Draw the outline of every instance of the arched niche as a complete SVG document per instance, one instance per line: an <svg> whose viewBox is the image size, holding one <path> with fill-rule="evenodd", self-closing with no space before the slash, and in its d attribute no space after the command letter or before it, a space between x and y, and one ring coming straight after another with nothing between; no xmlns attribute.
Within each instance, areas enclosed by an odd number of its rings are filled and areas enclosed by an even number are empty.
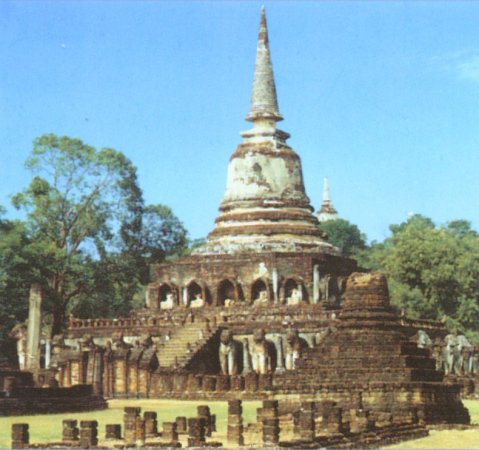
<svg viewBox="0 0 479 450"><path fill-rule="evenodd" d="M200 308L208 304L211 304L211 297L210 292L206 284L195 280L191 280L188 284L186 288L187 292L187 305L191 308Z"/></svg>
<svg viewBox="0 0 479 450"><path fill-rule="evenodd" d="M217 297L216 302L218 306L231 306L236 303L243 300L243 296L241 287L236 283L228 279L223 279L219 284L217 290Z"/></svg>
<svg viewBox="0 0 479 450"><path fill-rule="evenodd" d="M271 294L269 284L267 280L261 278L256 280L255 280L251 287L251 301L253 305L257 305L268 304L271 300Z"/></svg>
<svg viewBox="0 0 479 450"><path fill-rule="evenodd" d="M177 290L175 286L169 283L165 283L159 286L159 309L171 309L178 304L177 294Z"/></svg>
<svg viewBox="0 0 479 450"><path fill-rule="evenodd" d="M308 303L308 299L307 292L303 283L302 280L291 278L285 280L283 284L284 288L284 293L285 303L288 305L295 305L303 303Z"/></svg>

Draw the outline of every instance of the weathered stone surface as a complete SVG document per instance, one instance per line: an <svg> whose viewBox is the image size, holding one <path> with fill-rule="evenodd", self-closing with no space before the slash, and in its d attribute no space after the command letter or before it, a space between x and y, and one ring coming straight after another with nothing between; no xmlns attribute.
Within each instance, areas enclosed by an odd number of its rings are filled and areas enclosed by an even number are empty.
<svg viewBox="0 0 479 450"><path fill-rule="evenodd" d="M41 318L42 290L41 286L37 284L33 284L30 289L29 300L29 314L28 321L27 344L27 350L26 369L33 371L40 369L40 345L41 323Z"/></svg>
<svg viewBox="0 0 479 450"><path fill-rule="evenodd" d="M29 447L29 425L24 423L16 423L11 426L11 433L12 449L21 449Z"/></svg>
<svg viewBox="0 0 479 450"><path fill-rule="evenodd" d="M117 440L121 439L121 425L119 424L107 424L105 430L105 439L109 440L109 439L113 440Z"/></svg>
<svg viewBox="0 0 479 450"><path fill-rule="evenodd" d="M176 422L163 422L162 431L162 440L170 442L176 442L178 441L178 437L177 426Z"/></svg>
<svg viewBox="0 0 479 450"><path fill-rule="evenodd" d="M98 423L96 420L84 420L80 422L80 427L79 444L80 448L90 449L96 447L98 444L98 429L97 431Z"/></svg>
<svg viewBox="0 0 479 450"><path fill-rule="evenodd" d="M107 406L106 402L102 397L92 394L91 386L81 385L68 388L39 388L20 386L12 390L8 397L0 397L0 416L38 414L43 414L65 412L74 412L105 409Z"/></svg>
<svg viewBox="0 0 479 450"><path fill-rule="evenodd" d="M436 370L434 361L430 356L428 350L419 348L411 342L397 319L397 315L390 306L386 279L381 273L363 274L355 273L349 277L344 301L336 332L326 337L321 346L306 350L297 363L298 373L285 376L296 381L296 391L303 388L321 393L321 398L334 398L346 411L358 406L354 404L355 395L361 395L361 404L371 412L378 411L389 411L402 422L406 421L412 407L423 411L428 422L446 421L454 423L469 423L469 415L459 399L459 387L442 383L443 373Z"/></svg>

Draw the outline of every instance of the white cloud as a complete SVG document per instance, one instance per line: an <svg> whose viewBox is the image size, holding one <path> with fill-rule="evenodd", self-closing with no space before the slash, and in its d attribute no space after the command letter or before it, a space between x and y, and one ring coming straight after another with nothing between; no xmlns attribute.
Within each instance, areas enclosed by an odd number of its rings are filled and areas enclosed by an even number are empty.
<svg viewBox="0 0 479 450"><path fill-rule="evenodd" d="M475 81L479 81L479 55L474 55L469 57L469 59L457 63L456 68L459 77L463 79L467 79Z"/></svg>
<svg viewBox="0 0 479 450"><path fill-rule="evenodd" d="M452 72L458 79L479 82L479 50L461 50L454 52L450 52L440 56L433 58L433 61L441 66L442 70Z"/></svg>

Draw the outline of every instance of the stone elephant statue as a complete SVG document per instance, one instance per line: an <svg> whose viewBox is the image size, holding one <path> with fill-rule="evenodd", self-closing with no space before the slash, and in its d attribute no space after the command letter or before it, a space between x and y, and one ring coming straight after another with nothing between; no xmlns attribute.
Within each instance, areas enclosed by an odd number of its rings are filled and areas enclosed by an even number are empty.
<svg viewBox="0 0 479 450"><path fill-rule="evenodd" d="M443 367L446 375L452 374L459 375L463 375L464 360L466 356L466 351L471 345L463 335L458 336L455 332L446 336L444 340L444 346L442 352Z"/></svg>
<svg viewBox="0 0 479 450"><path fill-rule="evenodd" d="M430 348L433 344L433 342L425 331L421 329L422 330L419 330L415 336L415 340L418 347L419 348Z"/></svg>
<svg viewBox="0 0 479 450"><path fill-rule="evenodd" d="M446 375L453 374L460 376L470 374L471 370L471 361L473 354L474 347L470 343L464 335L458 335L454 332L446 336L444 340L444 346L442 350L442 363Z"/></svg>
<svg viewBox="0 0 479 450"><path fill-rule="evenodd" d="M437 371L438 370L445 370L444 354L445 355L444 349L444 345L443 341L439 338L436 338L433 343L431 354L431 356L435 359L436 363L435 367Z"/></svg>
<svg viewBox="0 0 479 450"><path fill-rule="evenodd" d="M457 341L457 336L453 334L448 334L444 339L444 345L442 349L442 362L444 371L446 375L448 375L457 371L459 358L459 351Z"/></svg>
<svg viewBox="0 0 479 450"><path fill-rule="evenodd" d="M459 352L458 367L460 374L465 375L470 375L470 361L472 357L474 348L472 345L464 335L459 335L457 338Z"/></svg>
<svg viewBox="0 0 479 450"><path fill-rule="evenodd" d="M471 353L471 357L469 361L469 374L472 376L477 376L479 373L479 347L475 346L472 350Z"/></svg>
<svg viewBox="0 0 479 450"><path fill-rule="evenodd" d="M225 375L237 375L240 371L240 360L242 357L242 346L240 342L234 340L232 332L229 330L223 330L220 336L219 357L221 373Z"/></svg>
<svg viewBox="0 0 479 450"><path fill-rule="evenodd" d="M290 330L287 334L285 342L284 355L285 353L285 368L288 370L292 370L296 368L296 361L301 357L303 349L309 347L305 339L301 338L297 330Z"/></svg>
<svg viewBox="0 0 479 450"><path fill-rule="evenodd" d="M276 356L277 358L276 349L274 343L266 339L264 329L256 329L253 335L253 342L250 348L250 352L252 368L253 371L259 374L271 373L276 368Z"/></svg>

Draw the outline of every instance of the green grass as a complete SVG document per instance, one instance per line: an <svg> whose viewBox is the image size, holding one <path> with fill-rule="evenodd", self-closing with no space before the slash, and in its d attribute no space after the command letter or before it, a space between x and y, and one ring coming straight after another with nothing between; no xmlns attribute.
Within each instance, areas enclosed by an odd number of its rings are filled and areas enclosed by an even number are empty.
<svg viewBox="0 0 479 450"><path fill-rule="evenodd" d="M463 402L464 406L468 409L471 417L471 423L479 425L479 400L463 400Z"/></svg>
<svg viewBox="0 0 479 450"><path fill-rule="evenodd" d="M10 448L11 442L11 423L30 423L30 443L61 442L62 420L69 418L80 420L99 420L99 438L103 438L106 424L118 423L123 424L123 406L140 406L143 411L157 411L159 428L161 429L161 422L172 421L178 416L192 417L196 415L196 406L203 404L209 404L212 414L217 414L217 427L220 434L226 434L227 418L227 403L223 401L193 401L155 400L110 400L108 410L85 413L70 413L47 415L6 417L0 419L0 448ZM389 447L387 449L479 449L479 429L470 429L468 430L456 430L432 431L429 437L405 442ZM260 402L243 402L243 416L245 424L256 421L256 408L260 407ZM470 411L472 423L479 424L479 400L465 400L464 404Z"/></svg>
<svg viewBox="0 0 479 450"><path fill-rule="evenodd" d="M467 430L431 430L429 436L424 438L405 442L388 447L388 450L419 449L479 449L479 428L472 428ZM464 405L469 411L472 424L479 425L479 400L463 400Z"/></svg>
<svg viewBox="0 0 479 450"><path fill-rule="evenodd" d="M68 413L45 415L4 417L0 417L0 448L11 448L11 424L16 423L28 423L30 427L30 443L61 442L62 424L63 419L90 420L97 420L99 424L99 439L104 438L105 424L123 424L123 406L138 406L142 408L142 412L147 411L155 411L158 415L158 426L161 431L161 422L174 421L177 416L195 417L197 405L209 405L212 414L217 414L217 429L219 433L226 434L227 422L227 401L186 401L164 400L111 400L107 410L84 413ZM243 404L243 418L245 424L256 421L256 409L261 406L261 402L245 402Z"/></svg>

